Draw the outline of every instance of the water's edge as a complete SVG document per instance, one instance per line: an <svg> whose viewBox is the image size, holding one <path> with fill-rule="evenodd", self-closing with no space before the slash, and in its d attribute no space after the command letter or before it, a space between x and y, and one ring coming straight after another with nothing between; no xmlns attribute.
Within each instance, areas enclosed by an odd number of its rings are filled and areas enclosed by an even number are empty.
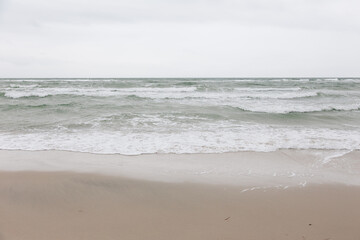
<svg viewBox="0 0 360 240"><path fill-rule="evenodd" d="M351 151L297 150L280 150L272 152L244 152L213 154L149 154L134 156L97 154L61 151L15 151L0 150L0 171L68 171L88 173L94 173L128 177L147 180L171 182L191 182L219 184L240 185L261 188L275 187L284 188L296 186L303 187L309 184L318 184L327 183L353 185L360 186L360 151Z"/></svg>

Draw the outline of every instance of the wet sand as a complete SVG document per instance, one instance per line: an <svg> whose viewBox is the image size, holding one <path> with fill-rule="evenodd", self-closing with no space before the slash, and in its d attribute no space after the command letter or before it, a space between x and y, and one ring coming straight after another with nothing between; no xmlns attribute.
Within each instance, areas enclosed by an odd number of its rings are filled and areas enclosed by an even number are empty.
<svg viewBox="0 0 360 240"><path fill-rule="evenodd" d="M53 172L64 171L84 173L93 173L126 177L134 179L167 182L183 182L248 186L248 187L301 186L309 184L320 184L324 183L341 184L360 186L360 151L340 151L312 150L280 150L272 152L244 152L213 154L148 154L133 156L114 154L107 155L64 151L36 151L0 150L0 171L32 171Z"/></svg>
<svg viewBox="0 0 360 240"><path fill-rule="evenodd" d="M295 186L284 189L271 188L250 190L243 192L244 187L237 185L228 185L158 182L95 174L67 172L10 172L2 171L0 175L0 240L40 240L63 239L70 240L88 239L151 239L157 240L166 239L290 239L314 239L318 240L327 239L360 239L360 187L354 186L325 184L302 187Z"/></svg>

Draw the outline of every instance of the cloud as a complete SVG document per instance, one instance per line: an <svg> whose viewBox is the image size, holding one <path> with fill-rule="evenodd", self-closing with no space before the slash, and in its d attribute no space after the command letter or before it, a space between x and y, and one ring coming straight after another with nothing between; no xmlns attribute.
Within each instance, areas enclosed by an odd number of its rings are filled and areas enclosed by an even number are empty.
<svg viewBox="0 0 360 240"><path fill-rule="evenodd" d="M120 23L157 22L228 22L249 25L249 24L272 25L295 27L324 28L329 29L334 28L338 29L354 27L358 30L360 25L358 11L360 3L355 0L340 1L336 0L295 0L291 1L279 0L196 0L191 1L187 0L125 0L120 1L112 0L97 1L93 0L80 0L76 1L66 0L59 1L33 0L27 1L13 0L8 3L9 18L14 23L22 24L65 23L77 24Z"/></svg>
<svg viewBox="0 0 360 240"><path fill-rule="evenodd" d="M360 75L357 64L360 60L360 50L358 46L360 39L360 18L356 10L360 8L358 1L320 0L237 0L150 0L105 0L101 1L89 0L61 0L48 1L42 0L7 0L0 4L0 72L3 76L78 77L91 75L95 77L115 76L120 77L187 76L301 76Z"/></svg>

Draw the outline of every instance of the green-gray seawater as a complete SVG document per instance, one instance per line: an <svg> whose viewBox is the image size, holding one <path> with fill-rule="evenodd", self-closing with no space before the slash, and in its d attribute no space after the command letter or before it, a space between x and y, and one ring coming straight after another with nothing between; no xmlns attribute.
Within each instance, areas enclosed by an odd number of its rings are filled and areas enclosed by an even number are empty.
<svg viewBox="0 0 360 240"><path fill-rule="evenodd" d="M102 153L138 154L147 153L207 153L245 151L272 151L278 149L328 149L349 150L360 149L360 79L317 79L198 79L177 79L0 79L0 149L40 150L49 149Z"/></svg>

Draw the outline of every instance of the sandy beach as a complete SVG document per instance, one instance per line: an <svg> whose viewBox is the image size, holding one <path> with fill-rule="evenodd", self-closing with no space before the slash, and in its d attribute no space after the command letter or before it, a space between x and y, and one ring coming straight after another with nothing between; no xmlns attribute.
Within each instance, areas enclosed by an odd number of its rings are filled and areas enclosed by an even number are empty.
<svg viewBox="0 0 360 240"><path fill-rule="evenodd" d="M51 173L47 172L0 172L0 239L5 240L32 239L36 240L65 239L230 239L360 239L360 209L358 205L360 197L360 188L340 185L316 185L303 188L298 187L285 189L259 190L242 192L243 188L239 186L212 185L183 183L169 183L138 180L109 176L64 172Z"/></svg>
<svg viewBox="0 0 360 240"><path fill-rule="evenodd" d="M189 154L172 155L166 154L133 156L113 155L103 155L58 151L0 151L0 240L99 239L296 239L360 239L360 210L358 206L360 195L357 161L359 152L354 152L338 155L331 152L322 153L330 159L324 164L315 164L318 160L319 152L304 151L280 151L269 153ZM343 167L340 162L347 162Z"/></svg>

